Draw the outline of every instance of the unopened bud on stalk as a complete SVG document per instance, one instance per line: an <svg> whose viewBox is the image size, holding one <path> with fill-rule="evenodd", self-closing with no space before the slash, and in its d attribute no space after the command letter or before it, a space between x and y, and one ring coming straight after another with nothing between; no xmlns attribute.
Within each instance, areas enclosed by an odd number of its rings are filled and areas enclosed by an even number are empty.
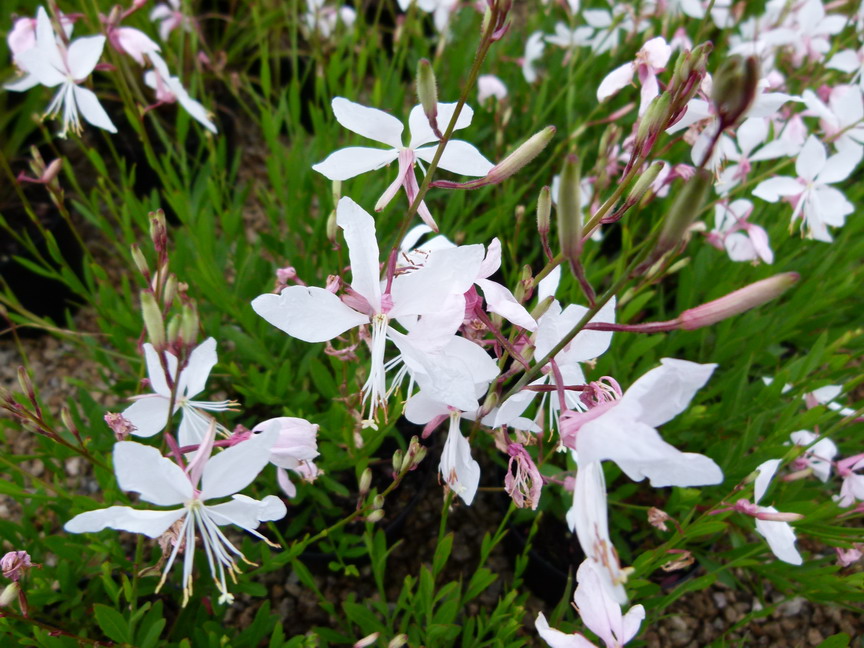
<svg viewBox="0 0 864 648"><path fill-rule="evenodd" d="M541 237L547 236L550 231L552 201L551 200L551 190L549 186L544 186L540 191L537 204L537 227Z"/></svg>
<svg viewBox="0 0 864 648"><path fill-rule="evenodd" d="M375 509L382 509L384 505L385 501L384 495L380 494L373 497L372 507Z"/></svg>
<svg viewBox="0 0 864 648"><path fill-rule="evenodd" d="M692 178L681 187L664 222L657 244L654 257L655 259L674 248L684 237L701 210L713 181L712 175L704 169L698 169Z"/></svg>
<svg viewBox="0 0 864 648"><path fill-rule="evenodd" d="M418 62L417 73L416 87L418 99L423 109L425 115L433 131L439 138L442 137L437 122L437 84L432 66L428 59L423 58Z"/></svg>
<svg viewBox="0 0 864 648"><path fill-rule="evenodd" d="M156 251L161 253L167 251L167 226L163 210L160 209L149 213L150 223L150 235Z"/></svg>
<svg viewBox="0 0 864 648"><path fill-rule="evenodd" d="M718 322L764 304L777 298L798 281L800 277L798 273L787 272L756 282L720 298L685 311L679 316L678 320L681 329L692 330L711 325Z"/></svg>
<svg viewBox="0 0 864 648"><path fill-rule="evenodd" d="M554 136L557 130L555 126L547 126L527 140L503 160L493 167L485 178L488 184L497 184L510 177L527 165L542 152Z"/></svg>
<svg viewBox="0 0 864 648"><path fill-rule="evenodd" d="M405 634L399 634L391 640L388 644L388 648L401 648L408 643L408 636Z"/></svg>
<svg viewBox="0 0 864 648"><path fill-rule="evenodd" d="M414 467L418 466L425 458L428 452L426 447L421 445L417 451L414 455L413 464Z"/></svg>
<svg viewBox="0 0 864 648"><path fill-rule="evenodd" d="M167 307L172 303L177 294L178 282L176 275L170 274L167 279L165 285L162 297L163 297L163 302Z"/></svg>
<svg viewBox="0 0 864 648"><path fill-rule="evenodd" d="M150 273L149 267L145 258L138 245L133 243L130 248L132 258L139 272L149 281Z"/></svg>
<svg viewBox="0 0 864 648"><path fill-rule="evenodd" d="M45 169L40 178L45 184L49 184L53 182L59 173L62 166L62 159L59 158L52 161Z"/></svg>
<svg viewBox="0 0 864 648"><path fill-rule="evenodd" d="M167 342L169 346L174 346L180 341L181 317L178 313L169 319L166 329Z"/></svg>
<svg viewBox="0 0 864 648"><path fill-rule="evenodd" d="M745 58L740 56L733 56L725 59L713 77L712 99L721 122L721 128L733 126L749 108L755 100L760 73L758 60L753 56Z"/></svg>
<svg viewBox="0 0 864 648"><path fill-rule="evenodd" d="M667 128L671 113L671 96L668 92L664 92L653 99L640 119L637 130L635 145L635 150L645 156L653 146L659 134Z"/></svg>
<svg viewBox="0 0 864 648"><path fill-rule="evenodd" d="M199 320L197 310L192 306L188 305L184 305L181 314L181 323L180 334L184 343L191 346L196 341L199 327Z"/></svg>
<svg viewBox="0 0 864 648"><path fill-rule="evenodd" d="M776 512L760 511L753 516L757 519L767 521L790 522L799 521L805 517L804 515L795 513L785 512Z"/></svg>
<svg viewBox="0 0 864 648"><path fill-rule="evenodd" d="M372 475L371 469L367 467L361 474L359 481L358 491L361 497L365 496L369 491L371 487Z"/></svg>
<svg viewBox="0 0 864 648"><path fill-rule="evenodd" d="M20 588L17 582L13 582L6 586L0 595L0 608L9 606L18 596Z"/></svg>
<svg viewBox="0 0 864 648"><path fill-rule="evenodd" d="M393 454L392 459L392 466L394 474L399 474L401 471L404 457L404 453L401 449L397 449Z"/></svg>
<svg viewBox="0 0 864 648"><path fill-rule="evenodd" d="M80 434L72 418L70 410L68 406L64 405L61 409L61 420L67 429L76 439L80 439Z"/></svg>
<svg viewBox="0 0 864 648"><path fill-rule="evenodd" d="M380 634L379 632L375 632L359 640L354 644L353 643L353 648L366 648L372 645L377 641Z"/></svg>
<svg viewBox="0 0 864 648"><path fill-rule="evenodd" d="M163 350L166 346L166 336L164 322L162 314L153 294L150 292L141 292L141 299L142 315L150 343L158 350Z"/></svg>
<svg viewBox="0 0 864 648"><path fill-rule="evenodd" d="M638 203L647 192L658 176L664 165L664 162L658 160L649 165L646 171L639 176L636 181L631 187L626 200L626 204L631 205Z"/></svg>
<svg viewBox="0 0 864 648"><path fill-rule="evenodd" d="M24 366L19 366L17 370L17 375L18 381L23 393L31 402L35 402L36 398L34 387L27 371Z"/></svg>
<svg viewBox="0 0 864 648"><path fill-rule="evenodd" d="M554 295L549 295L537 304L530 314L533 319L537 320L545 314L551 305L555 300Z"/></svg>
<svg viewBox="0 0 864 648"><path fill-rule="evenodd" d="M581 253L582 243L582 216L580 192L580 175L579 160L575 154L571 154L566 157L561 175L557 209L558 232L563 255L573 264L577 262Z"/></svg>
<svg viewBox="0 0 864 648"><path fill-rule="evenodd" d="M384 509L378 509L368 513L370 514L366 517L366 521L371 523L375 523L379 521L384 517L385 513Z"/></svg>

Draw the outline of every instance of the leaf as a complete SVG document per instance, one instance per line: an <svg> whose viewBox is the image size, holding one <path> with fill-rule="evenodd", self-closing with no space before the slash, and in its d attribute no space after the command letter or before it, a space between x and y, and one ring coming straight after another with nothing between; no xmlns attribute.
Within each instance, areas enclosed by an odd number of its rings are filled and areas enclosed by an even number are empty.
<svg viewBox="0 0 864 648"><path fill-rule="evenodd" d="M850 644L851 639L849 635L845 633L840 633L827 638L818 645L817 648L847 648Z"/></svg>
<svg viewBox="0 0 864 648"><path fill-rule="evenodd" d="M94 604L94 613L97 623L106 636L113 641L121 643L130 643L131 641L128 625L124 617L115 609L105 605L99 604Z"/></svg>
<svg viewBox="0 0 864 648"><path fill-rule="evenodd" d="M433 560L433 567L432 572L435 577L437 577L446 564L452 550L454 535L452 532L446 535L437 546Z"/></svg>

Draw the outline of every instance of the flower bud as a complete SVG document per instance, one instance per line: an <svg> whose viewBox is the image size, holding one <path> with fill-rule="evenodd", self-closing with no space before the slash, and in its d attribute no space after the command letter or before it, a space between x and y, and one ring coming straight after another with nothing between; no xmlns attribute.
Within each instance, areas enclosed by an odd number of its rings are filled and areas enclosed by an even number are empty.
<svg viewBox="0 0 864 648"><path fill-rule="evenodd" d="M0 595L0 608L9 606L18 596L20 588L17 582L13 582L6 586Z"/></svg>
<svg viewBox="0 0 864 648"><path fill-rule="evenodd" d="M67 404L61 408L60 417L64 425L76 439L80 439L80 433L72 418L71 412Z"/></svg>
<svg viewBox="0 0 864 648"><path fill-rule="evenodd" d="M35 402L36 398L34 387L27 371L24 366L19 366L17 370L17 375L18 381L23 393L31 402Z"/></svg>
<svg viewBox="0 0 864 648"><path fill-rule="evenodd" d="M653 99L640 119L638 124L635 145L635 150L644 155L651 149L659 134L665 130L671 116L671 96L668 92L664 92Z"/></svg>
<svg viewBox="0 0 864 648"><path fill-rule="evenodd" d="M188 305L184 305L181 312L180 336L184 344L191 345L196 342L199 326L199 320L197 311L194 306Z"/></svg>
<svg viewBox="0 0 864 648"><path fill-rule="evenodd" d="M157 252L164 253L167 249L167 227L163 210L160 209L149 213L150 223L150 233L151 239Z"/></svg>
<svg viewBox="0 0 864 648"><path fill-rule="evenodd" d="M166 345L166 336L163 317L159 307L152 292L141 292L141 300L142 314L145 326L150 343L158 350L163 350Z"/></svg>
<svg viewBox="0 0 864 648"><path fill-rule="evenodd" d="M378 510L383 508L385 501L385 497L381 494L377 494L373 499L372 504L372 508Z"/></svg>
<svg viewBox="0 0 864 648"><path fill-rule="evenodd" d="M558 231L562 253L572 264L577 262L581 253L582 243L582 215L580 193L580 171L578 158L573 153L566 157L560 180L560 186L558 198L557 213Z"/></svg>
<svg viewBox="0 0 864 648"><path fill-rule="evenodd" d="M408 636L404 633L398 635L391 640L388 644L388 648L402 648L408 641Z"/></svg>
<svg viewBox="0 0 864 648"><path fill-rule="evenodd" d="M62 159L59 158L52 161L45 169L41 176L41 180L46 184L50 184L58 175L62 165Z"/></svg>
<svg viewBox="0 0 864 648"><path fill-rule="evenodd" d="M418 61L417 72L416 87L418 99L422 107L430 126L435 134L440 138L442 137L437 121L437 106L438 102L437 97L437 86L435 76L430 62L425 58Z"/></svg>
<svg viewBox="0 0 864 648"><path fill-rule="evenodd" d="M545 314L551 305L555 300L554 295L550 295L538 303L535 307L530 313L531 317L536 321Z"/></svg>
<svg viewBox="0 0 864 648"><path fill-rule="evenodd" d="M686 330L692 330L711 325L776 299L798 281L799 277L797 273L790 272L780 274L754 283L724 296L720 298L685 311L678 318L680 328Z"/></svg>
<svg viewBox="0 0 864 648"><path fill-rule="evenodd" d="M393 453L392 460L392 466L394 474L399 474L401 473L404 456L402 449L398 449Z"/></svg>
<svg viewBox="0 0 864 648"><path fill-rule="evenodd" d="M336 217L336 212L337 211L333 210L328 217L326 224L326 235L331 244L336 245L337 241L337 237L338 229Z"/></svg>
<svg viewBox="0 0 864 648"><path fill-rule="evenodd" d="M527 165L543 151L555 135L556 131L556 126L548 126L532 136L501 161L492 168L485 178L488 184L497 184L510 177Z"/></svg>
<svg viewBox="0 0 864 648"><path fill-rule="evenodd" d="M379 521L384 517L385 513L384 509L378 509L373 511L366 517L366 521L371 523L375 523Z"/></svg>
<svg viewBox="0 0 864 648"><path fill-rule="evenodd" d="M651 187L664 166L663 162L658 160L650 164L648 168L640 175L630 189L625 202L629 205L634 205L639 202Z"/></svg>
<svg viewBox="0 0 864 648"><path fill-rule="evenodd" d="M768 521L787 522L791 522L798 521L804 518L805 516L801 514L785 512L777 512L759 511L754 517L757 519Z"/></svg>
<svg viewBox="0 0 864 648"><path fill-rule="evenodd" d="M134 243L130 248L132 259L139 272L149 281L150 273L149 267L145 258L138 245Z"/></svg>
<svg viewBox="0 0 864 648"><path fill-rule="evenodd" d="M369 491L371 487L372 475L371 469L367 467L361 474L359 481L358 491L361 497L365 496Z"/></svg>
<svg viewBox="0 0 864 648"><path fill-rule="evenodd" d="M658 258L673 248L683 239L693 222L699 214L713 181L712 175L704 169L698 169L693 177L681 187L664 222L657 244L654 258Z"/></svg>
<svg viewBox="0 0 864 648"><path fill-rule="evenodd" d="M163 303L167 306L172 303L177 294L178 282L176 275L172 274L166 280L163 292L162 299Z"/></svg>
<svg viewBox="0 0 864 648"><path fill-rule="evenodd" d="M413 462L413 467L418 466L423 460L426 456L428 451L426 447L421 445L417 451L414 455Z"/></svg>
<svg viewBox="0 0 864 648"><path fill-rule="evenodd" d="M357 641L353 646L353 648L366 648L372 645L377 641L380 634L379 632L373 632L373 633Z"/></svg>
<svg viewBox="0 0 864 648"><path fill-rule="evenodd" d="M550 230L551 214L551 190L549 186L544 186L541 190L538 198L537 207L537 225L538 231L542 237L547 236Z"/></svg>
<svg viewBox="0 0 864 648"><path fill-rule="evenodd" d="M0 560L0 568L4 577L15 582L19 581L25 572L33 566L29 554L25 551L12 551L5 554Z"/></svg>
<svg viewBox="0 0 864 648"><path fill-rule="evenodd" d="M181 316L179 315L175 315L169 319L166 329L167 329L167 341L168 345L173 346L179 342L180 338Z"/></svg>
<svg viewBox="0 0 864 648"><path fill-rule="evenodd" d="M725 59L713 77L712 99L721 122L721 128L733 126L749 108L755 100L760 73L758 60L753 56L745 58L740 56L733 56Z"/></svg>

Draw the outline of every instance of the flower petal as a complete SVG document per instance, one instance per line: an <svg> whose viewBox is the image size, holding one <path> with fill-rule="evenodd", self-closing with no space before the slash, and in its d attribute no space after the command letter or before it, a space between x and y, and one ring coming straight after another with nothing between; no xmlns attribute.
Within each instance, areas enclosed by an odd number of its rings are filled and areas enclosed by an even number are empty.
<svg viewBox="0 0 864 648"><path fill-rule="evenodd" d="M791 526L787 522L767 520L761 520L757 518L755 522L757 531L762 535L777 558L789 564L798 565L803 564L803 559L795 547L796 538ZM759 507L761 512L778 513L776 509L772 507Z"/></svg>
<svg viewBox="0 0 864 648"><path fill-rule="evenodd" d="M535 622L535 628L542 639L552 648L596 648L596 646L581 635L577 634L568 634L550 627L544 615L540 612Z"/></svg>
<svg viewBox="0 0 864 648"><path fill-rule="evenodd" d="M155 448L134 442L123 441L115 444L113 453L114 467L118 484L122 490L140 493L141 500L162 506L180 505L193 497L193 486L181 468L172 461L166 458Z"/></svg>
<svg viewBox="0 0 864 648"><path fill-rule="evenodd" d="M250 531L255 529L263 522L281 519L287 514L287 508L280 498L274 495L269 495L259 500L240 494L235 494L231 501L219 504L204 506L207 513L215 523L221 526L229 523Z"/></svg>
<svg viewBox="0 0 864 648"><path fill-rule="evenodd" d="M158 538L176 521L182 517L186 512L184 508L168 511L158 511L138 510L124 506L113 506L108 508L85 512L74 517L63 526L65 530L72 533L96 532L109 528L135 533L140 533L152 538Z"/></svg>
<svg viewBox="0 0 864 648"><path fill-rule="evenodd" d="M67 58L69 69L73 79L77 82L82 81L91 74L103 52L105 41L105 36L94 36L79 38L70 44L68 51Z"/></svg>
<svg viewBox="0 0 864 648"><path fill-rule="evenodd" d="M117 133L117 129L102 106L97 97L93 92L88 89L78 85L73 86L74 98L80 112L86 121L92 125L112 133Z"/></svg>
<svg viewBox="0 0 864 648"><path fill-rule="evenodd" d="M374 220L368 213L348 196L341 198L337 206L336 213L337 225L342 228L348 248L352 275L352 288L366 299L375 312L381 312L381 281L379 265L379 251Z"/></svg>
<svg viewBox="0 0 864 648"><path fill-rule="evenodd" d="M200 344L191 352L187 366L182 372L179 380L178 391L190 399L204 390L209 374L218 361L216 349L217 344L215 339L211 337Z"/></svg>
<svg viewBox="0 0 864 648"><path fill-rule="evenodd" d="M827 155L825 147L815 136L811 135L808 138L798 156L796 163L796 172L800 178L810 181L814 180L823 168L827 160Z"/></svg>
<svg viewBox="0 0 864 648"><path fill-rule="evenodd" d="M773 459L762 463L756 469L758 475L754 484L754 503L758 503L764 495L781 462L781 459Z"/></svg>
<svg viewBox="0 0 864 648"><path fill-rule="evenodd" d="M409 128L411 136L409 148L414 149L425 144L436 141L440 138L435 135L421 106L417 105L411 111L409 115ZM437 113L436 120L442 134L446 129L455 111L456 103L439 103L437 105ZM473 118L473 110L466 103L461 110L453 131L465 128L470 125Z"/></svg>
<svg viewBox="0 0 864 648"><path fill-rule="evenodd" d="M378 109L370 108L341 97L336 97L331 101L331 106L338 122L346 128L364 137L387 144L397 149L402 148L402 138L403 124L393 116Z"/></svg>
<svg viewBox="0 0 864 648"><path fill-rule="evenodd" d="M154 347L149 343L144 343L143 347L148 373L148 378L153 391L157 394L164 397L169 398L171 394L166 377L166 369L163 368L158 354ZM168 374L172 380L176 380L177 376L177 357L169 351L165 351L165 358Z"/></svg>
<svg viewBox="0 0 864 648"><path fill-rule="evenodd" d="M477 148L466 142L459 140L451 140L447 144L439 160L438 166L442 169L461 175L480 177L487 175L495 165L482 155ZM437 145L432 147L417 149L415 153L417 157L430 163L438 147Z"/></svg>
<svg viewBox="0 0 864 648"><path fill-rule="evenodd" d="M345 305L341 300L332 293L322 288L298 286L290 286L283 289L280 295L264 294L253 300L251 304L256 313L270 323L293 337L309 342L322 342L331 339L352 328L369 322L369 318Z"/></svg>
<svg viewBox="0 0 864 648"><path fill-rule="evenodd" d="M235 494L247 486L253 481L269 461L271 450L278 438L278 431L268 430L223 451L211 457L203 469L201 487L201 499L206 500L219 498Z"/></svg>
<svg viewBox="0 0 864 648"><path fill-rule="evenodd" d="M472 503L478 489L480 476L480 465L471 457L469 441L459 432L458 421L451 424L442 454L439 468L442 478L455 493L468 505Z"/></svg>
<svg viewBox="0 0 864 648"><path fill-rule="evenodd" d="M656 427L670 420L685 410L697 391L705 385L716 367L716 364L699 364L678 359L662 358L660 367L651 370L638 379L625 393L616 408L640 412L638 420L652 427Z"/></svg>
<svg viewBox="0 0 864 648"><path fill-rule="evenodd" d="M330 155L323 161L312 166L312 169L320 173L331 180L338 181L346 180L369 171L379 169L397 159L398 151L394 149L378 149L366 147L348 147L336 151Z"/></svg>
<svg viewBox="0 0 864 648"><path fill-rule="evenodd" d="M131 434L145 438L153 436L161 431L165 426L169 417L169 398L160 395L152 394L139 397L135 402L123 411L122 415L136 428Z"/></svg>
<svg viewBox="0 0 864 648"><path fill-rule="evenodd" d="M606 76L601 82L597 90L597 97L598 101L603 102L626 86L631 82L636 65L632 62L628 62L615 69Z"/></svg>

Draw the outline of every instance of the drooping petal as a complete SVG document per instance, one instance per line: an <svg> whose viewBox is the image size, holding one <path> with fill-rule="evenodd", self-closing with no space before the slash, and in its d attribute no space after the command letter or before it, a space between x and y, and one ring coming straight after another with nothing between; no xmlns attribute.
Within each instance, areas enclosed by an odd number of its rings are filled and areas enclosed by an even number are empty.
<svg viewBox="0 0 864 648"><path fill-rule="evenodd" d="M762 520L757 518L755 522L757 531L762 535L777 558L787 563L795 565L803 565L803 559L795 547L796 537L790 524L782 521ZM774 513L778 512L774 507L759 507L760 512Z"/></svg>
<svg viewBox="0 0 864 648"><path fill-rule="evenodd" d="M477 148L466 142L459 140L451 140L447 144L439 160L439 168L461 175L480 177L487 175L495 165L482 155ZM432 160L438 147L437 145L432 147L416 149L416 157L428 162Z"/></svg>
<svg viewBox="0 0 864 648"><path fill-rule="evenodd" d="M269 495L259 500L240 494L235 494L231 501L214 505L206 505L205 510L214 522L221 526L230 523L249 531L256 529L261 522L276 520L283 518L287 513L287 508L280 498L274 495Z"/></svg>
<svg viewBox="0 0 864 648"><path fill-rule="evenodd" d="M113 453L114 465L118 486L125 491L139 492L142 500L162 506L170 506L184 503L193 497L193 486L181 468L172 461L162 456L156 448L133 442L123 441L115 444Z"/></svg>
<svg viewBox="0 0 864 648"><path fill-rule="evenodd" d="M294 337L307 342L322 342L331 339L352 328L369 322L369 318L347 306L331 292L317 287L291 286L284 288L280 295L268 294L261 295L252 301L252 307L257 314L276 327Z"/></svg>
<svg viewBox="0 0 864 648"><path fill-rule="evenodd" d="M381 311L381 282L379 264L379 251L374 220L366 211L348 196L341 198L337 206L336 215L337 225L342 228L348 248L352 275L352 288L366 299L376 313Z"/></svg>
<svg viewBox="0 0 864 648"><path fill-rule="evenodd" d="M775 473L781 462L781 459L773 459L762 463L755 469L759 472L754 484L754 502L758 504L766 491Z"/></svg>
<svg viewBox="0 0 864 648"><path fill-rule="evenodd" d="M182 372L179 380L178 391L187 397L191 398L203 391L212 368L216 365L218 358L216 350L217 344L214 338L210 337L195 348L190 355L187 366Z"/></svg>
<svg viewBox="0 0 864 648"><path fill-rule="evenodd" d="M169 511L160 511L138 510L124 506L113 506L108 508L85 512L74 517L63 526L65 530L72 533L96 532L109 528L143 534L151 538L158 538L175 522L187 512L183 508Z"/></svg>
<svg viewBox="0 0 864 648"><path fill-rule="evenodd" d="M597 648L594 644L581 635L577 634L568 634L550 627L544 615L540 612L535 622L535 628L542 639L552 648Z"/></svg>
<svg viewBox="0 0 864 648"><path fill-rule="evenodd" d="M454 493L460 497L468 506L472 503L479 485L480 473L479 464L471 457L469 441L459 432L458 417L451 416L451 424L442 454L439 469L443 479Z"/></svg>
<svg viewBox="0 0 864 648"><path fill-rule="evenodd" d="M221 452L210 458L203 470L201 486L201 499L206 500L219 498L235 494L253 481L269 461L271 450L278 438L278 431L268 430Z"/></svg>
<svg viewBox="0 0 864 648"><path fill-rule="evenodd" d="M369 171L379 169L397 159L399 151L395 149L378 149L366 147L347 147L334 152L321 162L312 166L312 169L320 173L331 180L338 181L346 180Z"/></svg>
<svg viewBox="0 0 864 648"><path fill-rule="evenodd" d="M80 82L90 75L98 62L104 49L105 39L103 35L94 36L79 38L71 43L68 50L67 57L70 72L74 80Z"/></svg>
<svg viewBox="0 0 864 648"><path fill-rule="evenodd" d="M403 125L398 119L378 109L370 108L341 97L337 97L332 100L331 105L337 121L346 128L364 137L387 144L397 149L402 147L401 137L403 129Z"/></svg>
<svg viewBox="0 0 864 648"><path fill-rule="evenodd" d="M150 437L160 432L166 426L169 416L169 398L154 394L139 397L135 402L123 411L123 417L129 421L135 428L132 434L142 437Z"/></svg>
<svg viewBox="0 0 864 648"><path fill-rule="evenodd" d="M678 359L662 358L660 367L651 370L638 379L625 393L615 409L639 412L637 419L651 427L657 427L670 420L685 410L697 391L705 385L716 367L716 364L699 364Z"/></svg>
<svg viewBox="0 0 864 648"><path fill-rule="evenodd" d="M73 85L74 99L81 114L86 121L92 125L112 133L118 133L117 129L102 106L97 97L92 91L79 85Z"/></svg>
<svg viewBox="0 0 864 648"><path fill-rule="evenodd" d="M616 640L622 629L622 617L620 605L608 595L603 585L603 574L599 565L591 559L586 559L580 565L577 572L578 585L573 598L583 622L592 632L602 639L607 646L619 645L623 643Z"/></svg>
<svg viewBox="0 0 864 648"><path fill-rule="evenodd" d="M632 80L636 65L632 62L628 62L615 69L606 76L601 82L597 90L597 98L601 103L628 85Z"/></svg>

